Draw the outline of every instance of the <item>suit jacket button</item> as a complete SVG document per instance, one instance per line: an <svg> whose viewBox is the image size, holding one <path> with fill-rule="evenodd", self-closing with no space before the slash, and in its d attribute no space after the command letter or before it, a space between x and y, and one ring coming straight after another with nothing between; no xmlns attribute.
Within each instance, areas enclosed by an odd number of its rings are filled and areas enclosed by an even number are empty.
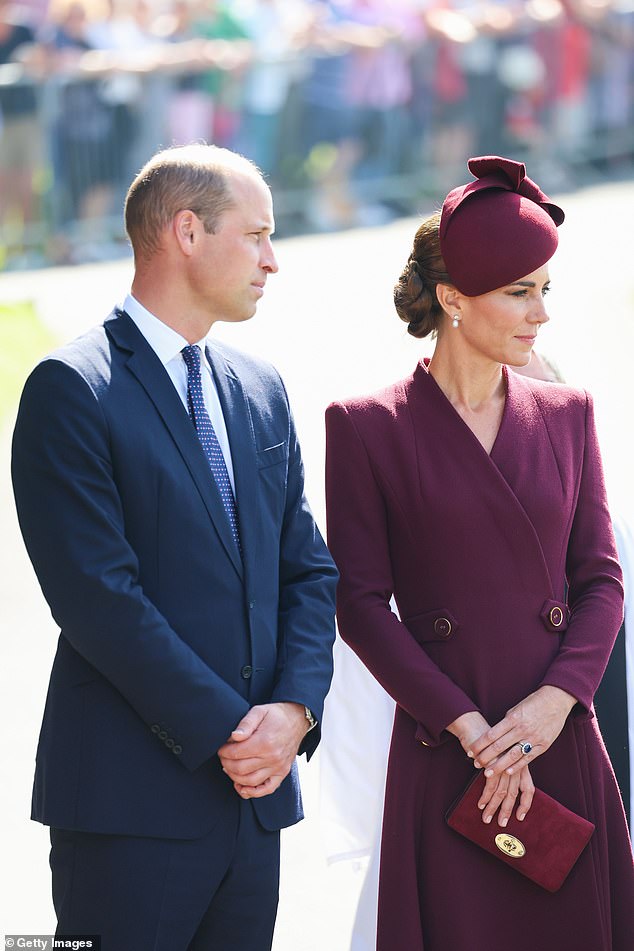
<svg viewBox="0 0 634 951"><path fill-rule="evenodd" d="M434 632L441 637L450 637L452 630L452 625L449 619L442 617L435 619L434 626Z"/></svg>
<svg viewBox="0 0 634 951"><path fill-rule="evenodd" d="M165 741L165 743L166 747L170 749L174 747L175 744L173 739L169 736Z"/></svg>
<svg viewBox="0 0 634 951"><path fill-rule="evenodd" d="M155 734L159 734L161 727L157 724L153 724L151 727L151 731Z"/></svg>
<svg viewBox="0 0 634 951"><path fill-rule="evenodd" d="M176 744L172 747L172 751L175 755L179 755L182 751L182 746Z"/></svg>
<svg viewBox="0 0 634 951"><path fill-rule="evenodd" d="M168 735L166 731L165 730L161 730L158 734L158 738L161 740L165 741L168 737Z"/></svg>
<svg viewBox="0 0 634 951"><path fill-rule="evenodd" d="M253 673L253 669L251 665L246 665L241 668L241 675L243 679L250 679Z"/></svg>

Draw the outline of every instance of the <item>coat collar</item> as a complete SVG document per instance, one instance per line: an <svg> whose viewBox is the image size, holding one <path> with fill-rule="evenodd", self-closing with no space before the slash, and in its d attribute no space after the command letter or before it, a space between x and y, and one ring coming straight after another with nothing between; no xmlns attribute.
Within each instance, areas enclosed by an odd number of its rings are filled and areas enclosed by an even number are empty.
<svg viewBox="0 0 634 951"><path fill-rule="evenodd" d="M132 320L125 312L115 311L105 324L106 331L119 350L127 353L126 366L142 386L158 412L181 455L199 492L226 552L241 579L244 571L241 555L233 538L221 497L190 419L163 365ZM236 479L237 505L243 551L251 544L250 510L253 504L248 498L255 496L255 490L251 488L249 475L242 473L243 465L250 469L249 458L256 453L248 444L249 437L253 442L252 427L245 426L245 417L250 418L241 385L219 354L208 348L207 354L214 373L228 430ZM245 498L247 511L242 512L242 503Z"/></svg>

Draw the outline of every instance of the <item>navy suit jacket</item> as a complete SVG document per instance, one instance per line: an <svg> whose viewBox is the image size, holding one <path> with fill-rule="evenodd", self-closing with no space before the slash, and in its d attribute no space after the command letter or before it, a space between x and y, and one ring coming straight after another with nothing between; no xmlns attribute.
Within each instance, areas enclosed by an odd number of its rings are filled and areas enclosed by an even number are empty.
<svg viewBox="0 0 634 951"><path fill-rule="evenodd" d="M231 443L243 557L237 551L222 502L191 421L163 365L129 316L117 311L103 325L56 352L37 366L25 385L14 434L13 479L19 519L27 548L50 609L61 629L38 746L32 817L55 827L104 833L193 838L208 833L238 799L215 753L254 704L292 700L309 706L319 720L330 681L336 571L304 498L302 462L286 394L278 374L271 366L216 343L207 348ZM295 768L275 793L252 803L263 826L274 831L303 817ZM319 741L318 729L308 733L301 750L310 756Z"/></svg>

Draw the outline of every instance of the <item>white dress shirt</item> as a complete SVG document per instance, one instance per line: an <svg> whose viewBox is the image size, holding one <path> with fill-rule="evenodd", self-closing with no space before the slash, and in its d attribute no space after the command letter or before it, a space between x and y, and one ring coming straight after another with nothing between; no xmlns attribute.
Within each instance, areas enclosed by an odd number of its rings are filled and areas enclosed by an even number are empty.
<svg viewBox="0 0 634 951"><path fill-rule="evenodd" d="M124 300L123 308L136 325L165 368L187 412L187 367L181 352L189 343L184 337L153 315L129 293ZM205 353L206 337L196 343L201 350L201 373L203 394L205 405L224 457L231 485L235 495L235 482L228 435L220 401L211 369Z"/></svg>

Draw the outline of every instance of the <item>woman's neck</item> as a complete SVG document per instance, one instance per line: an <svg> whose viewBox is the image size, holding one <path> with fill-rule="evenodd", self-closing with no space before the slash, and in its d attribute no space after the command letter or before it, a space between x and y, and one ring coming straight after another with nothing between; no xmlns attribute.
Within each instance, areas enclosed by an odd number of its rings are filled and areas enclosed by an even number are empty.
<svg viewBox="0 0 634 951"><path fill-rule="evenodd" d="M468 357L442 346L440 340L430 361L428 369L438 385L455 408L473 412L485 410L487 406L496 405L505 397L505 385L502 365L487 358L476 358L471 353Z"/></svg>

